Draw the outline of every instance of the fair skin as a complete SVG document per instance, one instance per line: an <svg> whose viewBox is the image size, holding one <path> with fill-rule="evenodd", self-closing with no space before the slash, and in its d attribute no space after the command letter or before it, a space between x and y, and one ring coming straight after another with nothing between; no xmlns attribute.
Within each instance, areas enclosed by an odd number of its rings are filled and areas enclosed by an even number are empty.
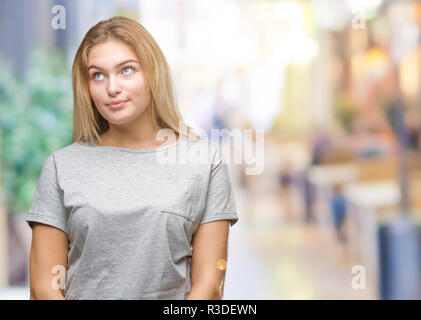
<svg viewBox="0 0 421 320"><path fill-rule="evenodd" d="M218 262L220 259L227 260L227 246L229 231L229 221L225 220L220 220L207 223L200 225L193 238L192 244L193 248L191 271L191 278L192 288L187 300L217 300L222 298L219 294L218 286L222 285L222 296L223 294L223 286L226 268L218 268Z"/></svg>
<svg viewBox="0 0 421 320"><path fill-rule="evenodd" d="M57 265L62 266L66 269L67 265L68 241L66 233L61 230L54 227L38 223L34 223L32 233L32 241L30 255L30 300L64 300L64 296L60 288L55 289L52 285L52 281L57 274L52 273L53 267Z"/></svg>
<svg viewBox="0 0 421 320"><path fill-rule="evenodd" d="M146 113L149 101L150 93L137 57L134 51L122 42L112 40L97 45L91 49L88 55L89 89L91 97L98 111L109 123L109 130L101 136L104 142L94 141L99 145L105 145L136 149L147 149L156 148L166 142L158 142L155 138L159 128L154 128ZM218 287L224 279L225 269L221 270L216 266L219 260L227 261L227 248L229 225L229 221L221 220L200 225L193 238L192 242L193 248L191 270L191 278L192 288L187 300L220 299ZM51 283L55 275L50 272L54 265L61 265L67 268L67 235L62 231L56 228L38 223L34 223L30 260L31 288L31 299L64 299L61 289L53 289ZM110 103L117 100L126 101L121 108L115 109L111 108Z"/></svg>
<svg viewBox="0 0 421 320"><path fill-rule="evenodd" d="M159 147L163 142L159 142L155 137L160 128L154 127L146 111L149 103L150 95L145 76L141 69L137 56L131 48L120 41L111 40L94 46L88 55L89 89L91 97L98 111L109 124L109 130L102 135L103 143L96 141L98 145L116 146L135 149L147 149ZM116 109L110 108L110 103L114 101L126 101L123 107Z"/></svg>

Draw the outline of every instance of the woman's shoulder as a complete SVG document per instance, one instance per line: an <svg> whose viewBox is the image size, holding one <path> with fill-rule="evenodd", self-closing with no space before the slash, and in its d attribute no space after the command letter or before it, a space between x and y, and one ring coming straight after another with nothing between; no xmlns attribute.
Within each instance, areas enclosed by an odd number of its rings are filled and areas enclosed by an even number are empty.
<svg viewBox="0 0 421 320"><path fill-rule="evenodd" d="M201 159L207 159L206 164L213 165L217 164L224 159L223 154L223 149L220 143L214 139L208 139L200 136L197 138L186 137L185 141L187 141L188 151L190 153L197 153L201 155Z"/></svg>
<svg viewBox="0 0 421 320"><path fill-rule="evenodd" d="M89 142L85 141L75 141L70 144L61 148L55 149L51 154L54 158L58 158L71 157L80 153L83 153L84 149L83 150L84 147L89 145Z"/></svg>

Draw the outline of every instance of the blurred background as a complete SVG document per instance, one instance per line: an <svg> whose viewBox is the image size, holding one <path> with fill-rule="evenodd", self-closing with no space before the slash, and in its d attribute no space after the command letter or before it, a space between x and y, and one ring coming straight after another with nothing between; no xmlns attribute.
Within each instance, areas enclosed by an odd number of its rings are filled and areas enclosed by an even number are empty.
<svg viewBox="0 0 421 320"><path fill-rule="evenodd" d="M100 20L120 15L136 19L146 27L158 42L170 65L179 107L187 123L208 132L212 129L264 129L264 172L257 175L245 175L247 163L229 165L240 220L230 231L227 272L224 299L421 299L421 240L419 222L421 215L421 85L421 0L308 0L296 1L266 0L100 0L42 1L2 0L0 4L0 121L1 164L0 251L0 299L29 299L28 261L32 233L25 221L25 215L31 204L43 163L51 152L72 143L72 102L71 67L76 50L87 30ZM52 21L60 12L52 10L57 4L66 10L61 22L65 29L53 29Z"/></svg>

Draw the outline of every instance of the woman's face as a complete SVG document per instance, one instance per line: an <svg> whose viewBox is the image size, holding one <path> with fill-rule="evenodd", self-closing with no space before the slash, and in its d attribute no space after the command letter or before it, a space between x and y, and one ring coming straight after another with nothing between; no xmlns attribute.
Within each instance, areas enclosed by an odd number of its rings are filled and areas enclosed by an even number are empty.
<svg viewBox="0 0 421 320"><path fill-rule="evenodd" d="M89 88L91 97L99 113L109 122L113 124L119 125L127 123L141 116L144 112L149 102L149 91L137 57L131 48L122 42L117 40L112 40L95 45L89 52L88 57Z"/></svg>

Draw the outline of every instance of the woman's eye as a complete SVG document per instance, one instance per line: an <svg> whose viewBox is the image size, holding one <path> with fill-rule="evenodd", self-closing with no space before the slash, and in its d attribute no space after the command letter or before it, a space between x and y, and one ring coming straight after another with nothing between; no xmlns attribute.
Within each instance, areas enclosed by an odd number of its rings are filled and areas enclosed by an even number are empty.
<svg viewBox="0 0 421 320"><path fill-rule="evenodd" d="M133 69L132 67L126 67L123 69L123 73L126 75L127 75L131 73L132 73Z"/></svg>
<svg viewBox="0 0 421 320"><path fill-rule="evenodd" d="M93 78L96 80L101 80L103 75L101 74L103 73L96 72L98 73L94 73Z"/></svg>

